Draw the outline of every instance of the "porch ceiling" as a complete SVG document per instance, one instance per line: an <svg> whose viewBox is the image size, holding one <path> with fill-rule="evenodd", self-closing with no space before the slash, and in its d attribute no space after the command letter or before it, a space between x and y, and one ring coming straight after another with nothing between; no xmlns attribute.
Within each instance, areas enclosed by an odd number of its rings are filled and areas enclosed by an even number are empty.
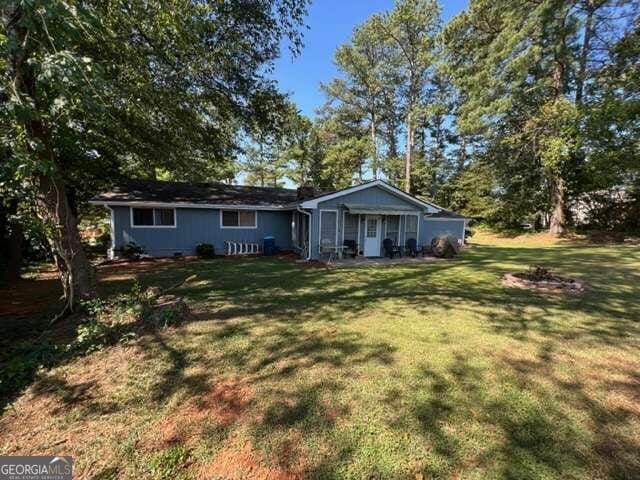
<svg viewBox="0 0 640 480"><path fill-rule="evenodd" d="M352 214L369 214L392 215L398 215L415 214L420 212L420 210L416 208L404 207L397 205L378 205L360 204L346 203L342 205Z"/></svg>

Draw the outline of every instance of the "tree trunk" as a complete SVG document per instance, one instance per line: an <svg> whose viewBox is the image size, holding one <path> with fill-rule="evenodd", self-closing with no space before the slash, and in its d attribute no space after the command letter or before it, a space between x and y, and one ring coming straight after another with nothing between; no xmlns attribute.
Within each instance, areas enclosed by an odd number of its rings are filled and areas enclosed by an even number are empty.
<svg viewBox="0 0 640 480"><path fill-rule="evenodd" d="M465 163L466 165L467 155L466 149L467 143L467 138L465 134L460 137L460 145L457 157L457 166L456 175L460 175L464 169Z"/></svg>
<svg viewBox="0 0 640 480"><path fill-rule="evenodd" d="M565 217L564 212L565 208L566 194L564 180L561 175L561 165L556 165L550 173L552 211L550 221L549 232L554 236L559 236L563 234L565 229ZM568 10L566 10L556 17L559 39L556 42L554 49L554 56L553 75L555 94L555 98L560 98L565 94L566 70L566 37L565 24Z"/></svg>
<svg viewBox="0 0 640 480"><path fill-rule="evenodd" d="M8 207L0 203L0 264L3 268L0 278L0 283L11 283L20 280L23 261L22 252L22 248L24 240L23 229L19 221L9 218L17 212L17 202L14 200L9 202Z"/></svg>
<svg viewBox="0 0 640 480"><path fill-rule="evenodd" d="M7 270L7 282L15 282L21 279L21 273L23 262L22 250L24 238L22 225L16 220L12 220L9 224L11 230L7 240L7 251L8 255Z"/></svg>
<svg viewBox="0 0 640 480"><path fill-rule="evenodd" d="M411 190L411 173L412 163L413 141L413 128L411 112L408 112L406 120L406 143L405 166L405 182L404 189L408 194Z"/></svg>
<svg viewBox="0 0 640 480"><path fill-rule="evenodd" d="M378 178L378 168L379 170L378 157L377 144L376 119L375 112L371 112L371 130L372 152L372 166L373 178L376 179Z"/></svg>
<svg viewBox="0 0 640 480"><path fill-rule="evenodd" d="M63 181L49 176L40 175L33 180L36 188L38 213L51 230L48 235L48 239L58 271L68 309L72 312L76 309L80 300L91 297L95 292L94 274L93 268L88 260L82 247L77 227L77 221L71 210Z"/></svg>
<svg viewBox="0 0 640 480"><path fill-rule="evenodd" d="M24 123L27 141L26 149L40 165L41 169L50 172L48 175L36 174L30 179L35 188L38 213L47 227L47 236L61 278L66 305L65 311L71 312L75 310L80 300L94 294L94 280L93 269L82 249L75 216L70 207L64 182L61 177L58 163L55 158L49 133L44 124L37 117ZM13 2L5 6L3 13L6 33L11 47L9 51L9 70L15 92L25 96L37 106L38 97L33 69L28 61L31 47L28 22L23 21L25 17L22 7L22 2Z"/></svg>
<svg viewBox="0 0 640 480"><path fill-rule="evenodd" d="M549 224L549 231L552 235L557 237L562 235L565 230L565 188L563 179L559 176L554 176L552 179L552 203L553 207Z"/></svg>
<svg viewBox="0 0 640 480"><path fill-rule="evenodd" d="M590 46L590 42L593 35L593 18L595 7L589 2L587 13L585 20L582 46L581 49L578 72L576 78L576 84L575 103L579 110L582 108L584 93L584 86L586 75L588 56Z"/></svg>

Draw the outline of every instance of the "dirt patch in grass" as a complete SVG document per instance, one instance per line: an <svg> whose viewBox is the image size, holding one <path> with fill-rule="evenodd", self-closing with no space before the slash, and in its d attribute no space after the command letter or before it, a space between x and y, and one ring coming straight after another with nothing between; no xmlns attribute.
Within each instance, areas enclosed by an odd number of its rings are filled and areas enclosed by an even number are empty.
<svg viewBox="0 0 640 480"><path fill-rule="evenodd" d="M35 278L31 279L23 279L7 287L0 288L0 297L2 300L0 303L0 317L7 316L24 316L51 311L58 307L61 303L59 300L62 293L62 289L55 270L51 265L40 269L36 274Z"/></svg>
<svg viewBox="0 0 640 480"><path fill-rule="evenodd" d="M289 449L278 457L279 465L274 466L266 463L262 457L254 448L251 442L247 441L241 446L230 442L222 447L212 461L202 466L199 470L197 479L223 478L229 480L298 480L303 478L306 466L304 461L300 460L303 456L299 449L300 442L292 438L288 445Z"/></svg>
<svg viewBox="0 0 640 480"><path fill-rule="evenodd" d="M157 426L149 430L149 434L141 440L141 448L145 450L159 450L178 443L188 444L201 439L207 427L226 428L242 418L252 398L252 390L247 384L237 379L230 379L221 381L213 385L203 394L190 400L169 413Z"/></svg>
<svg viewBox="0 0 640 480"><path fill-rule="evenodd" d="M577 295L585 292L587 288L585 283L572 278L559 276L550 274L548 277L538 279L531 276L529 271L508 273L503 275L503 283L507 286L534 290L549 293L569 295Z"/></svg>
<svg viewBox="0 0 640 480"><path fill-rule="evenodd" d="M86 445L98 438L111 438L119 432L125 432L129 426L113 422L110 415L118 412L123 406L118 403L116 392L126 381L128 368L131 362L141 361L142 355L135 346L116 346L79 359L71 364L55 369L40 376L28 389L0 418L0 451L6 454L32 455L37 454L87 456ZM108 449L103 449L100 454L102 461L107 465L110 455ZM76 418L81 418L82 422L72 421Z"/></svg>

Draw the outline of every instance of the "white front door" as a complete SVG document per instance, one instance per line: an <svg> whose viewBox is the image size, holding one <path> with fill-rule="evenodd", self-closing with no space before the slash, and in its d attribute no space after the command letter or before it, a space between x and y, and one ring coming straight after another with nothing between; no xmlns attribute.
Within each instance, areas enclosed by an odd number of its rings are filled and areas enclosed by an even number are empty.
<svg viewBox="0 0 640 480"><path fill-rule="evenodd" d="M365 227L364 250L364 256L371 257L376 257L380 256L380 252L381 222L380 217L373 215L367 215L365 218Z"/></svg>

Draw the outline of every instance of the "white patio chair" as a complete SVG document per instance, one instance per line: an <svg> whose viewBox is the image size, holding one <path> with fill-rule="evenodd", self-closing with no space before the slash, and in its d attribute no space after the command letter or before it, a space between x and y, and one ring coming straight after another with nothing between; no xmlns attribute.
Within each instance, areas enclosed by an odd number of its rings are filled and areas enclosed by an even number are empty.
<svg viewBox="0 0 640 480"><path fill-rule="evenodd" d="M334 241L330 239L321 239L319 251L321 257L326 256L328 257L327 263L331 263L335 256L336 250Z"/></svg>

